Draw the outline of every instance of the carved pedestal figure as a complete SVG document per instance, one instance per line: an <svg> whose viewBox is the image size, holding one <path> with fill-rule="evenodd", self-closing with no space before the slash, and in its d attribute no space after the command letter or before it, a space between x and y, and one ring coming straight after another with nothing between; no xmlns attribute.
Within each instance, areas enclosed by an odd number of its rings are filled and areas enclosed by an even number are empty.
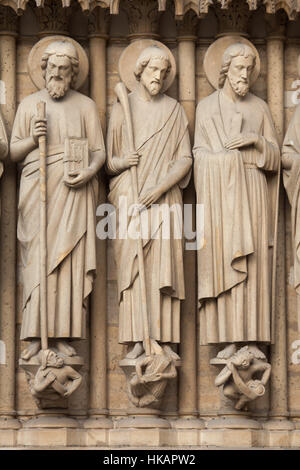
<svg viewBox="0 0 300 470"><path fill-rule="evenodd" d="M167 343L180 343L180 304L184 296L182 228L182 190L188 183L192 161L186 116L180 104L163 93L171 84L175 75L175 62L170 50L156 41L145 40L135 42L125 50L119 64L121 77L131 91L128 98L131 117L120 103L114 105L109 125L107 142L108 150L107 168L111 176L109 199L116 207L117 217L117 231L114 248L118 277L120 316L119 321L119 343L129 344L130 350L122 363L128 379L129 398L138 407L157 405L161 399L168 379L176 376L175 365L179 358ZM128 215L131 207L136 202L143 206L139 216L135 214ZM133 191L132 168L136 169L137 183L137 202ZM132 147L128 135L128 118L133 130ZM134 232L140 233L140 239Z"/></svg>
<svg viewBox="0 0 300 470"><path fill-rule="evenodd" d="M259 71L259 59L257 50L247 41L236 42L237 38L223 38L210 47L204 63L207 75L212 84L219 89L199 103L197 109L194 152L195 162L195 182L198 204L203 204L204 218L197 221L197 232L205 234L198 252L198 295L200 312L200 344L222 344L223 348L212 363L223 362L228 370L224 384L224 394L230 376L234 378L238 369L235 361L246 353L245 347L239 350L241 343L251 345L251 353L256 360L265 361L265 355L258 349L259 343L271 343L273 326L271 285L274 278L277 198L280 154L272 121L267 103L249 92L249 86L257 78ZM219 61L220 65L218 83L214 64ZM245 406L248 400L241 398L238 409ZM245 377L246 382L253 379L249 370L249 377ZM256 393L249 392L253 400ZM260 395L264 388L259 387Z"/></svg>
<svg viewBox="0 0 300 470"><path fill-rule="evenodd" d="M35 373L48 346L40 354L42 332L40 311L43 291L41 287L42 275L40 260L44 255L41 251L40 233L44 228L40 219L40 187L39 138L46 135L46 228L46 327L50 350L62 358L67 368L76 352L68 341L86 338L86 318L87 300L92 288L96 266L95 245L95 216L97 196L97 172L105 161L104 143L96 105L91 99L76 91L84 82L88 72L87 58L81 46L69 38L44 38L33 49L29 57L29 71L32 79L40 90L24 99L17 110L11 141L11 158L20 163L21 173L18 230L18 239L20 243L23 272L23 312L21 339L31 343L22 353L21 362L28 371L28 364L33 363ZM45 102L46 118L37 117L37 103ZM32 388L41 394L44 389L36 375ZM54 367L47 377L56 375L58 382L64 381L62 372L56 373ZM67 383L70 374L65 374L65 397L73 391L74 387L68 388ZM83 362L79 358L78 367Z"/></svg>

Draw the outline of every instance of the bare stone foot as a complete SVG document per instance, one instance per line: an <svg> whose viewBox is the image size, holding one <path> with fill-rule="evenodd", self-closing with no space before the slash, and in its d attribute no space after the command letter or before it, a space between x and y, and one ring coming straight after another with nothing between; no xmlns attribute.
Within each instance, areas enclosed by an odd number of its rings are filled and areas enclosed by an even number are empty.
<svg viewBox="0 0 300 470"><path fill-rule="evenodd" d="M132 350L129 352L128 353L125 358L128 359L135 359L139 357L139 356L143 354L144 350L141 342L137 342L134 346Z"/></svg>
<svg viewBox="0 0 300 470"><path fill-rule="evenodd" d="M220 359L229 359L232 355L236 353L237 349L236 350L236 346L234 343L227 346L217 354L217 358Z"/></svg>
<svg viewBox="0 0 300 470"><path fill-rule="evenodd" d="M76 350L65 341L60 340L62 341L57 341L56 346L59 352L60 352L66 356L76 356L77 354Z"/></svg>
<svg viewBox="0 0 300 470"><path fill-rule="evenodd" d="M27 361L28 360L32 357L36 355L39 351L41 347L41 343L40 340L35 340L31 341L28 347L21 353L21 357L22 359Z"/></svg>

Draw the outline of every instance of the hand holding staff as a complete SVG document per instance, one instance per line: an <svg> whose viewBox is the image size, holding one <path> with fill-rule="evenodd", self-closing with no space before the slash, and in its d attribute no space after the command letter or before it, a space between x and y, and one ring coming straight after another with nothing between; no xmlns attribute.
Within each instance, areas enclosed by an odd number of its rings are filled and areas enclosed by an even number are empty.
<svg viewBox="0 0 300 470"><path fill-rule="evenodd" d="M41 340L42 351L48 349L48 339L47 316L47 186L46 163L47 150L46 137L45 135L40 135L38 139L40 155L40 318ZM38 119L44 120L46 117L46 103L42 101L37 104L37 111Z"/></svg>

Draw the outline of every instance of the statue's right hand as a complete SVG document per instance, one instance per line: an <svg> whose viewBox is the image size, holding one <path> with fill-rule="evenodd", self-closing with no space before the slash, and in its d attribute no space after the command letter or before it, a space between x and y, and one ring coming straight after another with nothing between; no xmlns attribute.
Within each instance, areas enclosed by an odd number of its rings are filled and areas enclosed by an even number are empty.
<svg viewBox="0 0 300 470"><path fill-rule="evenodd" d="M137 152L129 154L122 158L122 162L124 166L124 169L127 169L131 167L132 166L137 166L139 162L140 155Z"/></svg>
<svg viewBox="0 0 300 470"><path fill-rule="evenodd" d="M40 117L35 117L34 120L33 133L33 137L36 144L38 144L38 140L40 136L45 136L47 133L47 119L39 118Z"/></svg>

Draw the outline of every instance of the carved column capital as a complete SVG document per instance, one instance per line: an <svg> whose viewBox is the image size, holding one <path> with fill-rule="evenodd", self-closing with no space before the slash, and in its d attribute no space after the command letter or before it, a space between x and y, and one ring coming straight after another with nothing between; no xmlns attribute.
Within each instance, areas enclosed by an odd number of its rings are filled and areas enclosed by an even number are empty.
<svg viewBox="0 0 300 470"><path fill-rule="evenodd" d="M287 17L286 13L282 10L281 10L276 13L277 14L272 14L266 13L265 16L267 30L267 34L269 39L273 38L280 39L284 40L286 31Z"/></svg>
<svg viewBox="0 0 300 470"><path fill-rule="evenodd" d="M122 6L127 15L128 19L129 33L129 37L131 40L135 39L148 37L151 38L159 38L159 22L161 13L158 9L158 4L157 0L123 0Z"/></svg>
<svg viewBox="0 0 300 470"><path fill-rule="evenodd" d="M16 36L17 34L18 17L12 8L3 6L4 5L0 5L0 35L6 34Z"/></svg>
<svg viewBox="0 0 300 470"><path fill-rule="evenodd" d="M249 5L245 2L241 2L240 0L232 0L230 4L226 4L226 10L224 5L222 3L221 5L217 4L215 8L215 12L218 20L219 30L217 37L228 35L236 34L247 37L248 35L248 24L252 13L249 9Z"/></svg>
<svg viewBox="0 0 300 470"><path fill-rule="evenodd" d="M61 0L45 0L42 8L35 7L34 11L38 21L40 31L39 36L41 37L54 34L60 34L69 35L69 21L72 10L69 8L64 8Z"/></svg>
<svg viewBox="0 0 300 470"><path fill-rule="evenodd" d="M191 10L189 10L184 16L182 20L178 20L176 21L177 31L177 36L179 40L181 39L185 39L185 40L189 39L195 41L197 37L197 33L198 21L199 19L195 12Z"/></svg>
<svg viewBox="0 0 300 470"><path fill-rule="evenodd" d="M89 37L101 37L108 40L108 35L111 17L109 9L104 9L100 7L96 7L89 15L88 28Z"/></svg>

